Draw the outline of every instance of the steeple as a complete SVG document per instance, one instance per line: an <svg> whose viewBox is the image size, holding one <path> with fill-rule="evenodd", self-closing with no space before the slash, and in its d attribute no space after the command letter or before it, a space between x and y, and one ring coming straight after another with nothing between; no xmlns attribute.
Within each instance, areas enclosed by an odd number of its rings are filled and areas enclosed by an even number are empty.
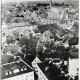
<svg viewBox="0 0 80 80"><path fill-rule="evenodd" d="M50 0L50 9L52 6L52 0Z"/></svg>

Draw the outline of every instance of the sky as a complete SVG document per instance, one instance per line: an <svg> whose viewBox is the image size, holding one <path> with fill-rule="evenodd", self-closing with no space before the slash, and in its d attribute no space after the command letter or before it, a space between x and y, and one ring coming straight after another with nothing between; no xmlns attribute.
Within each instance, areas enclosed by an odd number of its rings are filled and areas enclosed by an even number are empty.
<svg viewBox="0 0 80 80"><path fill-rule="evenodd" d="M48 0L2 0L2 3L9 2L15 2L26 1L50 1ZM70 1L79 1L77 0L51 0L54 1L59 2Z"/></svg>

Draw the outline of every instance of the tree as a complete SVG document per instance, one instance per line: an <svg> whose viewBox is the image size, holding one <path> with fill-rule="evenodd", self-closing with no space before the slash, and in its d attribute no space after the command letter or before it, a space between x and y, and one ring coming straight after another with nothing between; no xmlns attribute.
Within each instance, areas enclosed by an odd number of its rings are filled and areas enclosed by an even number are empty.
<svg viewBox="0 0 80 80"><path fill-rule="evenodd" d="M35 54L36 53L36 49L37 39L36 38L32 38L28 39L27 37L22 37L24 38L21 38L19 42L22 46L25 45L25 48L22 48L22 51L26 53ZM32 51L33 51L33 52L32 53Z"/></svg>
<svg viewBox="0 0 80 80"><path fill-rule="evenodd" d="M70 46L73 45L77 45L79 42L79 38L78 37L74 37L70 39L69 40L68 42Z"/></svg>
<svg viewBox="0 0 80 80"><path fill-rule="evenodd" d="M12 55L15 55L19 52L21 52L21 48L18 46L8 46L4 48L3 51L6 55L7 52L11 52Z"/></svg>
<svg viewBox="0 0 80 80"><path fill-rule="evenodd" d="M16 42L15 41L13 37L7 37L6 40L7 45L8 44Z"/></svg>
<svg viewBox="0 0 80 80"><path fill-rule="evenodd" d="M16 40L17 39L19 35L19 31L17 30L13 31L12 32L15 39Z"/></svg>
<svg viewBox="0 0 80 80"><path fill-rule="evenodd" d="M12 18L7 15L7 17L5 21L6 23L10 23L12 19Z"/></svg>

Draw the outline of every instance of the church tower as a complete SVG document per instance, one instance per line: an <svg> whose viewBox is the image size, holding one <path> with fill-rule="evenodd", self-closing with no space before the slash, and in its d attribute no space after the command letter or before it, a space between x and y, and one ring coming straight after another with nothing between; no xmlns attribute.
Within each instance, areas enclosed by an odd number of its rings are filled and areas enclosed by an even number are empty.
<svg viewBox="0 0 80 80"><path fill-rule="evenodd" d="M50 0L50 9L52 6L52 0Z"/></svg>

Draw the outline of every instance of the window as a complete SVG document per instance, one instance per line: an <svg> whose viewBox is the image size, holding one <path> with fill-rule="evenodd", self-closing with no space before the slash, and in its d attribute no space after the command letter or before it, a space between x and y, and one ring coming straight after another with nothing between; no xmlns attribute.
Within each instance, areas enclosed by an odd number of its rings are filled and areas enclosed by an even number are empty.
<svg viewBox="0 0 80 80"><path fill-rule="evenodd" d="M9 74L12 74L12 71L9 71Z"/></svg>
<svg viewBox="0 0 80 80"><path fill-rule="evenodd" d="M77 68L77 71L79 71L79 68Z"/></svg>
<svg viewBox="0 0 80 80"><path fill-rule="evenodd" d="M24 70L27 70L27 68L24 68Z"/></svg>
<svg viewBox="0 0 80 80"><path fill-rule="evenodd" d="M40 74L41 76L41 71Z"/></svg>
<svg viewBox="0 0 80 80"><path fill-rule="evenodd" d="M34 67L34 69L37 69L37 67Z"/></svg>
<svg viewBox="0 0 80 80"><path fill-rule="evenodd" d="M8 75L8 72L4 73L7 75Z"/></svg>
<svg viewBox="0 0 80 80"><path fill-rule="evenodd" d="M19 71L19 69L16 69L12 72L14 73L18 73Z"/></svg>
<svg viewBox="0 0 80 80"><path fill-rule="evenodd" d="M23 68L21 68L21 71L23 71Z"/></svg>

